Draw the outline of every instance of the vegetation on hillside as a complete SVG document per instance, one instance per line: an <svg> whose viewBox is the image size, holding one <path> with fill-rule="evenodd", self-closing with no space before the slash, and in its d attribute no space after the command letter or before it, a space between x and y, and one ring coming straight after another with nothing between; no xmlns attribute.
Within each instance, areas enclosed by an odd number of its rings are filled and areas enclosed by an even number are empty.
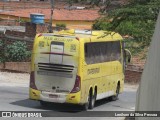
<svg viewBox="0 0 160 120"><path fill-rule="evenodd" d="M126 43L130 46L128 46L133 53L138 53L143 50L145 50L147 49L149 45L154 31L155 25L160 8L160 0L132 0L129 2L131 3L120 8L115 9L108 12L108 16L107 16L96 21L94 25L93 24L93 29L104 30L109 30L118 32L123 35L127 35L132 37L133 39L127 41L131 43Z"/></svg>
<svg viewBox="0 0 160 120"><path fill-rule="evenodd" d="M160 0L122 0L127 2L123 5L119 3L121 2L116 2L119 0L107 0L103 2L101 1L103 0L68 0L70 4L74 3L75 2L87 3L93 6L97 6L100 8L100 12L102 13L104 17L97 20L93 26L93 29L100 30L106 30L119 32L122 35L127 36L131 36L127 39L133 38L130 40L125 40L127 41L127 45L132 52L133 53L138 53L142 51L143 49L146 52L151 41L151 37L152 37L154 31L155 25L160 8ZM110 7L113 5L114 3L114 7Z"/></svg>

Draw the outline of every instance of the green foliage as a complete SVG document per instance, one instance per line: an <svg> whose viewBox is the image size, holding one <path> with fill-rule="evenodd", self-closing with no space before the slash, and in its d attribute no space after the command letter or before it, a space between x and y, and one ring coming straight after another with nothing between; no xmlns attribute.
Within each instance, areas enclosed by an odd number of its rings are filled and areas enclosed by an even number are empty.
<svg viewBox="0 0 160 120"><path fill-rule="evenodd" d="M101 18L97 20L96 20L92 27L93 29L98 30L110 30L108 28L112 27L111 26L111 25L107 19L105 18Z"/></svg>
<svg viewBox="0 0 160 120"><path fill-rule="evenodd" d="M4 44L2 40L0 40L0 47L3 47Z"/></svg>
<svg viewBox="0 0 160 120"><path fill-rule="evenodd" d="M58 23L60 24L56 24L56 27L65 29L66 28L66 24L64 23Z"/></svg>
<svg viewBox="0 0 160 120"><path fill-rule="evenodd" d="M30 20L26 20L22 18L18 19L15 21L23 23L28 22L30 22Z"/></svg>
<svg viewBox="0 0 160 120"><path fill-rule="evenodd" d="M29 51L27 50L27 46L25 42L15 41L17 42L15 42L12 44L7 46L6 51L6 56L5 54L6 58L6 61L11 62L9 61L14 62L20 62L25 61L31 57L31 51Z"/></svg>
<svg viewBox="0 0 160 120"><path fill-rule="evenodd" d="M154 31L155 25L159 11L160 7L160 0L131 0L130 4L127 5L117 9L110 11L108 16L101 19L97 20L93 26L93 29L114 31L118 32L122 35L127 35L133 37L133 39L128 41L132 41L132 43L130 42L131 45L135 45L133 46L130 46L132 50L134 48L134 53L137 53L148 47L150 43L151 39L152 36Z"/></svg>
<svg viewBox="0 0 160 120"><path fill-rule="evenodd" d="M3 40L0 40L0 63L5 61L4 57L4 53L3 48L4 44Z"/></svg>

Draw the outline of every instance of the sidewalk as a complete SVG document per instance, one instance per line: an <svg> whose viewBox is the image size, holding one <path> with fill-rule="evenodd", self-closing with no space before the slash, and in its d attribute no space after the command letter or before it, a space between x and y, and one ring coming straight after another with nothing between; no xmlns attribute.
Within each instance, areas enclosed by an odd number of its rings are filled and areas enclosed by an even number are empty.
<svg viewBox="0 0 160 120"><path fill-rule="evenodd" d="M17 86L28 87L29 85L29 81L30 77L28 73L18 73L4 72L0 71L0 86Z"/></svg>

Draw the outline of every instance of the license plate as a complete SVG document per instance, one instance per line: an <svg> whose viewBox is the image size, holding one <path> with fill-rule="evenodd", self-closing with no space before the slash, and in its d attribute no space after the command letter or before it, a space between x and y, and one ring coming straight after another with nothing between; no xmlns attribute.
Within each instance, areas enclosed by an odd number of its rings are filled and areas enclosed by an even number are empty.
<svg viewBox="0 0 160 120"><path fill-rule="evenodd" d="M52 98L58 98L58 95L49 94L49 97Z"/></svg>

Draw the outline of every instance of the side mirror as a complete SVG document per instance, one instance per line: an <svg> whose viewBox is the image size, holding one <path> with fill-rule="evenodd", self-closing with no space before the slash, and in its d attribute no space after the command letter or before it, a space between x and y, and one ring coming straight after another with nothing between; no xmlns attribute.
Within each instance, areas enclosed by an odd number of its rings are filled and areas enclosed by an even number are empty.
<svg viewBox="0 0 160 120"><path fill-rule="evenodd" d="M125 61L125 64L129 64L131 61L132 55L131 57L131 53L127 48L126 50L125 48L124 53L125 59L124 57Z"/></svg>

